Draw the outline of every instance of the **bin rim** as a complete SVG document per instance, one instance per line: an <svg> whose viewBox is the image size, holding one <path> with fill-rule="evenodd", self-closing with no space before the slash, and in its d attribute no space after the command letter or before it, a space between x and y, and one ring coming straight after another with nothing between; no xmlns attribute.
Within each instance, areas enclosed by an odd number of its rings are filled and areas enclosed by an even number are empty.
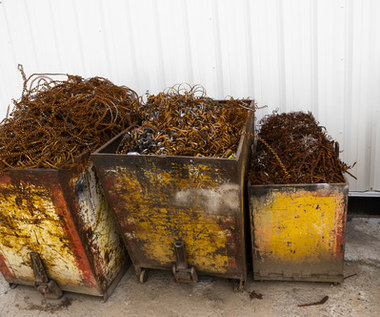
<svg viewBox="0 0 380 317"><path fill-rule="evenodd" d="M349 186L349 183L347 177L342 173L343 178L344 176L344 182L332 183L306 183L288 184L290 183L282 184L277 184L279 183L273 184L252 184L250 179L248 179L248 187L258 188L259 187L299 187L324 186L324 187L329 186Z"/></svg>
<svg viewBox="0 0 380 317"><path fill-rule="evenodd" d="M57 168L48 167L44 168L45 167L33 168L9 168L3 172L0 176L5 175L10 172L12 173L15 172L43 172L41 171L48 172L52 172L67 171L72 169L74 164L74 166L81 164L84 160L85 160L89 158L91 153L90 151L87 151L77 156L74 163L72 163L72 159L62 164ZM70 163L73 166L69 167Z"/></svg>
<svg viewBox="0 0 380 317"><path fill-rule="evenodd" d="M195 156L173 155L140 154L139 155L121 154L114 152L103 152L106 148L118 140L121 136L134 127L131 126L124 130L100 147L90 154L93 156L112 156L116 155L119 157L136 157L134 156L145 158L169 158L203 160L215 160L229 162L237 162L241 156L243 151L245 140L249 136L246 132L250 131L250 124L253 128L254 124L255 114L255 99L249 99L250 103L250 109L246 111L249 113L242 129L241 135L236 152L233 153L235 157L233 158L227 158L204 156L197 157ZM225 102L229 100L216 100L219 102Z"/></svg>

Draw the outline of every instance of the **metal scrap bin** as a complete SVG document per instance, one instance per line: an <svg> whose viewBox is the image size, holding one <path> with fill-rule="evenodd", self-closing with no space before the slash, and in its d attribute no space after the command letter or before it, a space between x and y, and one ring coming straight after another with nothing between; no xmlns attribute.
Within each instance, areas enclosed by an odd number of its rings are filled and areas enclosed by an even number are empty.
<svg viewBox="0 0 380 317"><path fill-rule="evenodd" d="M253 267L255 280L284 280L329 282L342 283L343 277L345 235L348 193L348 184L346 179L345 183L329 184L322 183L318 184L276 185L254 185L248 184L248 190L251 224L251 232L253 252Z"/></svg>
<svg viewBox="0 0 380 317"><path fill-rule="evenodd" d="M0 176L0 269L6 280L12 284L34 285L45 297L58 298L62 295L61 290L88 294L107 298L125 271L127 260L126 253L108 204L104 196L93 166L87 154L71 168L62 170L50 169L11 169Z"/></svg>
<svg viewBox="0 0 380 317"><path fill-rule="evenodd" d="M92 154L93 161L103 185L106 195L120 226L129 255L136 270L137 275L141 282L146 281L146 269L163 269L172 270L177 281L196 281L198 273L224 277L238 280L243 284L247 277L244 220L244 203L245 177L252 136L245 134L241 137L236 155L233 159L175 156L137 155L115 154L123 135L121 134ZM253 110L248 117L245 128L247 132L253 133L254 115Z"/></svg>

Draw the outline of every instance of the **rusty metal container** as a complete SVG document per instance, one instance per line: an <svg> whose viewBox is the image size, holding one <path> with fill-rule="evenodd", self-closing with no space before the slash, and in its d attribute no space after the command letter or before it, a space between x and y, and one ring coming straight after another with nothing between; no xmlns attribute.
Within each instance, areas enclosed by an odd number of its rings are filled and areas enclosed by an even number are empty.
<svg viewBox="0 0 380 317"><path fill-rule="evenodd" d="M343 273L347 206L348 196L348 181L344 183L330 184L271 185L254 185L248 184L248 189L251 223L251 232L253 251L254 280L286 280L343 283Z"/></svg>
<svg viewBox="0 0 380 317"><path fill-rule="evenodd" d="M163 269L172 270L176 281L196 281L198 274L214 275L239 280L241 286L247 278L244 220L244 204L245 176L252 137L246 134L242 136L234 159L188 157L177 156L133 155L115 154L123 135L121 134L93 153L92 157L106 194L120 226L129 255L141 282L146 280L146 269ZM254 115L251 111L245 127L246 132L253 132L254 122Z"/></svg>
<svg viewBox="0 0 380 317"><path fill-rule="evenodd" d="M41 169L10 170L0 176L0 269L6 280L13 285L21 284L35 286L45 297L58 298L62 295L62 290L100 296L107 298L125 271L128 258L109 207L97 178L94 168L87 153L74 167L65 170Z"/></svg>

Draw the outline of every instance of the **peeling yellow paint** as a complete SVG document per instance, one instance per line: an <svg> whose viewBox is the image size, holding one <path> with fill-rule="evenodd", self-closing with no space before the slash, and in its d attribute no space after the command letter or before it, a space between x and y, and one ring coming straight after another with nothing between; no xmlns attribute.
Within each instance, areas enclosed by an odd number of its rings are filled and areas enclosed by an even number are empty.
<svg viewBox="0 0 380 317"><path fill-rule="evenodd" d="M173 244L176 239L184 241L189 264L196 266L197 270L202 271L220 273L225 273L229 267L229 258L227 252L228 239L232 236L231 227L223 228L223 223L233 223L237 221L233 217L207 211L207 207L211 203L204 199L204 189L216 188L227 181L219 177L219 171L212 170L206 165L191 165L187 167L188 175L181 175L174 162L170 171L144 170L142 172L145 178L143 182L133 171L120 167L116 172L118 181L114 191L119 195L126 212L122 225L126 230L126 238L135 240L143 251L146 258L167 266L176 261ZM192 188L192 196L178 201L176 193ZM239 186L237 184L233 195L238 202L240 197ZM219 202L223 205L223 198ZM216 208L213 202L212 208ZM196 191L201 188L201 192Z"/></svg>
<svg viewBox="0 0 380 317"><path fill-rule="evenodd" d="M29 184L20 184L17 186L10 184L2 185L0 193L0 250L9 268L18 280L34 280L34 277L29 255L30 251L39 253L44 262L49 276L58 282L62 285L78 285L82 280L73 255L69 245L69 241L52 201L49 193L47 189Z"/></svg>
<svg viewBox="0 0 380 317"><path fill-rule="evenodd" d="M303 191L292 192L274 192L270 195L259 198L256 197L252 198L252 204L254 228L255 232L255 249L260 255L263 262L270 261L285 263L316 263L334 258L337 251L337 240L338 234L341 230L344 208L342 208L342 195L337 192L326 195L317 192Z"/></svg>

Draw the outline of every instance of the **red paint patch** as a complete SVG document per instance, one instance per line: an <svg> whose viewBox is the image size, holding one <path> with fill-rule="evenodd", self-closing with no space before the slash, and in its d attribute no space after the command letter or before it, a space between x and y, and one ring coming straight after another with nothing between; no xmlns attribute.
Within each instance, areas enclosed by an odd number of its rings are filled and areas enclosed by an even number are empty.
<svg viewBox="0 0 380 317"><path fill-rule="evenodd" d="M1 175L0 178L0 185L8 185L11 181L11 177L10 177L6 175Z"/></svg>
<svg viewBox="0 0 380 317"><path fill-rule="evenodd" d="M61 188L52 188L53 201L59 215L62 220L63 218L64 226L65 230L71 241L73 250L73 254L78 268L80 271L85 282L89 286L96 286L97 284L86 253L69 210L63 195Z"/></svg>
<svg viewBox="0 0 380 317"><path fill-rule="evenodd" d="M335 233L336 235L336 256L339 260L343 261L344 255L345 237L346 219L346 214L347 210L345 207L346 203L345 205L343 194L342 197L337 205L336 212L338 213L338 217L336 217L336 221L339 222L335 225L337 229Z"/></svg>
<svg viewBox="0 0 380 317"><path fill-rule="evenodd" d="M94 254L95 260L94 262L95 268L96 271L100 280L105 280L106 276L105 278L106 265L105 265L103 257L101 255L100 250L97 244L95 243L94 242L91 246L92 253Z"/></svg>
<svg viewBox="0 0 380 317"><path fill-rule="evenodd" d="M4 256L0 253L0 269L3 275L8 282L15 279L15 275L11 272L6 263L5 260Z"/></svg>
<svg viewBox="0 0 380 317"><path fill-rule="evenodd" d="M237 239L240 237L236 235L240 234L234 229L238 227L238 226L237 222L235 218L231 218L229 219L223 219L222 223L218 224L222 232L228 231L231 233L226 236L226 245L228 261L228 267L232 269L236 269L238 268L238 264L236 262L236 256L240 256L234 252L230 251L235 251L239 249L238 247L237 249Z"/></svg>
<svg viewBox="0 0 380 317"><path fill-rule="evenodd" d="M236 259L233 257L228 257L228 267L231 268L235 269L239 267L238 266L236 262Z"/></svg>

